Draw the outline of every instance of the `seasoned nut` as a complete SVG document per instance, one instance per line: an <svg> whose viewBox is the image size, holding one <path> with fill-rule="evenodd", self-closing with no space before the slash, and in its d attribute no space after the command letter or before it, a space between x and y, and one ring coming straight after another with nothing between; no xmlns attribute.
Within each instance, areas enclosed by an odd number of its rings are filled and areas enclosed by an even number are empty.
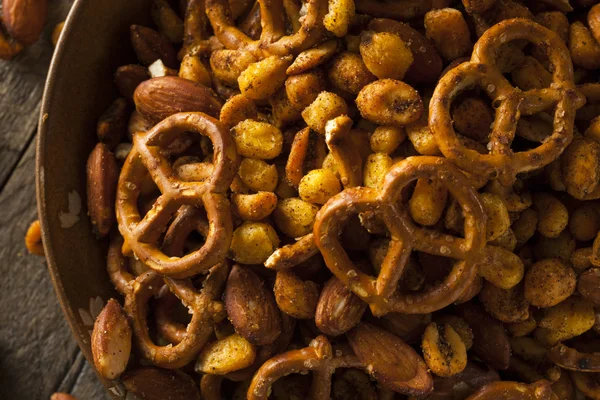
<svg viewBox="0 0 600 400"><path fill-rule="evenodd" d="M488 241L494 240L502 235L510 226L510 218L506 206L500 197L491 193L481 193L480 198L487 217L486 232L486 236Z"/></svg>
<svg viewBox="0 0 600 400"><path fill-rule="evenodd" d="M363 31L361 35L360 53L365 64L371 73L380 79L388 78L393 79L402 80L415 59L408 45L398 36L392 33L386 32L377 33L370 31Z"/></svg>
<svg viewBox="0 0 600 400"><path fill-rule="evenodd" d="M126 100L123 98L117 98L100 117L97 124L97 135L99 140L107 145L112 150L121 142L126 132L128 123L129 107Z"/></svg>
<svg viewBox="0 0 600 400"><path fill-rule="evenodd" d="M249 221L259 221L264 219L270 215L274 210L277 204L277 196L271 192L260 191L255 194L247 194L233 193L231 196L232 209L242 220Z"/></svg>
<svg viewBox="0 0 600 400"><path fill-rule="evenodd" d="M245 158L241 161L238 173L239 176L244 185L250 189L256 191L264 191L271 192L275 190L278 180L278 173L275 165L271 165L262 160L249 158Z"/></svg>
<svg viewBox="0 0 600 400"><path fill-rule="evenodd" d="M339 44L338 40L329 40L319 45L304 51L300 53L286 71L287 75L295 75L304 73L324 63L337 52Z"/></svg>
<svg viewBox="0 0 600 400"><path fill-rule="evenodd" d="M533 306L545 308L555 306L567 298L574 292L576 284L576 277L574 272L569 266L557 259L546 259L534 263L527 271L524 279L525 287L525 297Z"/></svg>
<svg viewBox="0 0 600 400"><path fill-rule="evenodd" d="M177 68L178 64L175 50L169 40L162 34L152 29L138 25L132 25L130 28L131 38L131 42L139 61L143 64L148 66L159 59L169 68Z"/></svg>
<svg viewBox="0 0 600 400"><path fill-rule="evenodd" d="M528 208L520 213L518 219L512 223L511 228L517 240L518 244L522 245L528 241L535 233L537 228L538 220L538 212L531 208Z"/></svg>
<svg viewBox="0 0 600 400"><path fill-rule="evenodd" d="M578 21L571 24L570 28L568 44L572 60L575 65L588 69L596 69L600 67L600 44L595 40L590 31L585 25Z"/></svg>
<svg viewBox="0 0 600 400"><path fill-rule="evenodd" d="M598 203L594 202L586 202L571 212L569 219L569 230L575 239L581 241L589 241L594 239L600 230L600 214L598 211Z"/></svg>
<svg viewBox="0 0 600 400"><path fill-rule="evenodd" d="M241 92L253 100L265 100L276 93L284 84L287 77L286 70L291 64L292 60L292 56L283 57L275 56L271 56L248 66L239 76L237 80Z"/></svg>
<svg viewBox="0 0 600 400"><path fill-rule="evenodd" d="M462 341L461 338L449 324L437 324L433 322L426 327L421 346L423 351L425 361L433 373L439 376L447 377L458 374L466 367L467 361L467 351L465 345Z"/></svg>
<svg viewBox="0 0 600 400"><path fill-rule="evenodd" d="M337 177L330 171L326 169L317 169L310 171L301 179L298 190L302 200L312 203L319 204L324 204L332 197L341 191L341 184Z"/></svg>
<svg viewBox="0 0 600 400"><path fill-rule="evenodd" d="M487 141L495 117L492 109L482 98L469 96L470 97L460 97L453 103L452 110L452 118L456 131L465 136L480 142Z"/></svg>
<svg viewBox="0 0 600 400"><path fill-rule="evenodd" d="M143 367L128 372L121 380L127 391L140 398L150 400L168 399L173 400L200 400L200 393L196 382L186 374L179 370L169 370L150 367Z"/></svg>
<svg viewBox="0 0 600 400"><path fill-rule="evenodd" d="M460 316L462 316L472 329L474 337L472 350L475 355L491 366L497 369L504 370L509 367L511 352L509 340L502 323L491 317L479 306L471 303L459 306L458 311Z"/></svg>
<svg viewBox="0 0 600 400"><path fill-rule="evenodd" d="M553 345L560 341L566 340L570 338L578 336L592 328L595 322L595 315L593 305L585 300L574 297L570 297L557 305L545 310L545 314L538 324L539 328L536 332L536 336L541 342ZM540 332L540 328L545 329Z"/></svg>
<svg viewBox="0 0 600 400"><path fill-rule="evenodd" d="M427 37L433 41L437 49L444 58L450 61L463 56L471 49L472 45L468 26L461 12L452 8L445 8L438 10L432 10L427 13L424 21Z"/></svg>
<svg viewBox="0 0 600 400"><path fill-rule="evenodd" d="M347 334L351 348L359 359L365 364L371 375L383 385L397 392L419 396L427 394L433 390L433 380L427 369L426 365L419 355L409 346L396 336L367 323L361 323Z"/></svg>
<svg viewBox="0 0 600 400"><path fill-rule="evenodd" d="M348 52L342 52L334 58L328 71L328 77L333 87L341 91L354 94L358 94L363 87L377 79L369 70L359 54Z"/></svg>
<svg viewBox="0 0 600 400"><path fill-rule="evenodd" d="M283 136L280 130L275 126L265 122L261 122L248 119L236 125L232 130L233 137L236 143L238 153L245 157L250 157L260 159L271 159L276 157L281 153L283 144Z"/></svg>
<svg viewBox="0 0 600 400"><path fill-rule="evenodd" d="M199 356L194 369L198 373L222 375L248 367L254 363L256 356L256 349L254 345L249 342L239 334L234 334L206 345Z"/></svg>
<svg viewBox="0 0 600 400"><path fill-rule="evenodd" d="M234 261L246 264L262 264L279 246L279 239L274 229L268 223L252 222L246 222L236 229L233 233L230 248L230 256Z"/></svg>
<svg viewBox="0 0 600 400"><path fill-rule="evenodd" d="M139 84L146 80L150 79L150 75L147 68L140 65L132 65L134 64L118 67L115 73L115 83L120 94L131 102L133 103L134 93Z"/></svg>
<svg viewBox="0 0 600 400"><path fill-rule="evenodd" d="M533 195L533 206L538 212L538 223L537 227L539 232L544 236L550 238L556 238L566 227L568 223L568 212L566 208L557 198L550 194L540 192Z"/></svg>
<svg viewBox="0 0 600 400"><path fill-rule="evenodd" d="M434 181L422 178L418 180L412 195L409 201L409 212L414 221L425 226L433 226L439 221L445 208L448 195L448 191L444 185L438 181Z"/></svg>
<svg viewBox="0 0 600 400"><path fill-rule="evenodd" d="M227 280L224 295L224 299L228 317L237 332L254 345L263 345L273 343L281 333L281 317L271 291L259 277L248 267L234 265Z"/></svg>
<svg viewBox="0 0 600 400"><path fill-rule="evenodd" d="M28 46L36 42L39 38L45 24L47 12L48 4L47 0L32 1L16 0L2 0L3 9L2 16L8 33L17 41L23 45Z"/></svg>
<svg viewBox="0 0 600 400"><path fill-rule="evenodd" d="M393 153L406 138L406 133L404 129L398 127L388 126L378 126L370 136L370 146L372 151L376 153L379 152L389 154Z"/></svg>
<svg viewBox="0 0 600 400"><path fill-rule="evenodd" d="M315 311L320 292L319 287L316 283L308 280L304 281L298 277L291 271L282 270L277 272L274 288L275 299L280 310L290 316L297 319L312 319L315 315Z"/></svg>
<svg viewBox="0 0 600 400"><path fill-rule="evenodd" d="M424 155L439 155L441 154L434 135L429 126L427 120L427 116L425 112L419 119L419 120L406 126L407 135L417 153Z"/></svg>
<svg viewBox="0 0 600 400"><path fill-rule="evenodd" d="M171 42L176 43L182 42L184 33L184 28L183 21L171 7L166 0L154 0L152 3L151 12L153 20L160 32L166 36Z"/></svg>
<svg viewBox="0 0 600 400"><path fill-rule="evenodd" d="M530 314L529 318L523 321L515 323L505 324L506 328L509 334L514 337L519 337L526 336L533 332L537 327L537 323L534 318Z"/></svg>
<svg viewBox="0 0 600 400"><path fill-rule="evenodd" d="M573 382L578 390L586 396L591 399L600 398L600 373L571 372L571 377Z"/></svg>
<svg viewBox="0 0 600 400"><path fill-rule="evenodd" d="M205 86L210 87L212 86L212 80L211 73L204 63L200 57L191 54L187 54L182 58L181 64L178 75L181 78L187 79Z"/></svg>
<svg viewBox="0 0 600 400"><path fill-rule="evenodd" d="M417 91L408 85L402 82L390 79L381 79L366 86L359 92L356 103L361 114L364 118L381 125L386 125L403 126L411 123L417 121L423 112L423 103Z"/></svg>
<svg viewBox="0 0 600 400"><path fill-rule="evenodd" d="M448 314L436 318L436 322L439 324L443 324L450 325L455 332L460 336L461 340L464 344L467 351L472 347L474 334L471 329L467 323L464 319L454 315Z"/></svg>
<svg viewBox="0 0 600 400"><path fill-rule="evenodd" d="M212 72L217 79L225 84L236 88L238 84L238 79L242 73L251 65L258 61L254 55L251 52L242 50L232 50L224 49L212 52L210 56L210 64Z"/></svg>
<svg viewBox="0 0 600 400"><path fill-rule="evenodd" d="M377 399L377 391L370 377L365 373L356 369L348 369L339 374L334 375L332 384L331 395L331 400L345 400L351 398L366 400L373 400Z"/></svg>
<svg viewBox="0 0 600 400"><path fill-rule="evenodd" d="M399 337L403 340L410 344L415 344L420 341L426 328L432 319L431 314L414 314L388 313L376 321L378 326L379 326Z"/></svg>
<svg viewBox="0 0 600 400"><path fill-rule="evenodd" d="M338 278L332 277L324 286L322 291L318 300L315 316L315 322L320 331L328 335L334 336L338 336L346 332L358 324L368 306L343 284Z"/></svg>
<svg viewBox="0 0 600 400"><path fill-rule="evenodd" d="M586 195L590 194L596 190L600 178L599 174L600 152L600 143L588 138L576 136L573 141L565 150L563 154L560 158L562 176L567 192L577 199L584 199Z"/></svg>
<svg viewBox="0 0 600 400"><path fill-rule="evenodd" d="M289 76L286 80L285 85L285 90L290 103L297 111L302 111L312 103L325 88L326 84L323 74L320 70L313 70L301 74Z"/></svg>
<svg viewBox="0 0 600 400"><path fill-rule="evenodd" d="M223 106L220 113L220 122L230 129L242 122L248 120L256 120L258 116L258 109L255 103L245 95L239 94L228 99Z"/></svg>
<svg viewBox="0 0 600 400"><path fill-rule="evenodd" d="M373 153L368 156L365 162L363 170L364 187L380 188L383 183L384 176L393 165L393 161L391 157L384 153Z"/></svg>
<svg viewBox="0 0 600 400"><path fill-rule="evenodd" d="M348 114L348 108L344 100L339 96L330 92L321 92L311 104L302 111L302 116L307 125L312 129L323 135L325 134L325 127L328 121L333 119L339 116Z"/></svg>
<svg viewBox="0 0 600 400"><path fill-rule="evenodd" d="M522 280L524 272L524 265L522 260L514 253L497 246L487 245L483 251L482 258L478 264L479 269L478 274L499 288L508 289L512 288Z"/></svg>
<svg viewBox="0 0 600 400"><path fill-rule="evenodd" d="M578 271L586 270L592 266L591 257L593 253L593 247L588 247L586 248L581 248L573 251L570 258L570 262L573 268Z"/></svg>
<svg viewBox="0 0 600 400"><path fill-rule="evenodd" d="M90 155L87 162L87 200L88 212L95 232L98 238L106 236L109 232L116 219L115 210L115 203L117 184L119 176L119 169L115 158L113 154L106 145L102 143L98 143Z"/></svg>
<svg viewBox="0 0 600 400"><path fill-rule="evenodd" d="M150 120L156 123L176 113L183 112L203 112L215 118L219 116L222 104L212 90L202 85L183 78L171 76L165 76L151 79L143 82L136 88L134 95L134 99L136 106L138 112Z"/></svg>
<svg viewBox="0 0 600 400"><path fill-rule="evenodd" d="M592 303L596 306L600 306L600 268L591 268L581 274L578 279L577 284L577 290L584 298Z"/></svg>
<svg viewBox="0 0 600 400"><path fill-rule="evenodd" d="M558 258L565 262L569 260L576 246L576 242L568 230L562 231L557 238L548 238L544 236L539 236L533 247L533 253L536 260L539 260L547 258Z"/></svg>
<svg viewBox="0 0 600 400"><path fill-rule="evenodd" d="M501 289L490 283L486 282L479 294L479 298L488 313L495 318L503 322L510 323L525 321L529 316L529 302L525 299L523 291L523 285L518 285L510 289Z"/></svg>
<svg viewBox="0 0 600 400"><path fill-rule="evenodd" d="M132 331L127 317L120 304L115 299L110 299L96 319L92 333L91 340L91 346L95 367L99 374L104 378L110 380L116 379L125 371L131 351Z"/></svg>
<svg viewBox="0 0 600 400"><path fill-rule="evenodd" d="M312 232L313 227L316 215L319 209L318 207L306 202L299 198L288 198L279 201L273 215L277 228L286 235L293 238L298 238Z"/></svg>
<svg viewBox="0 0 600 400"><path fill-rule="evenodd" d="M330 32L339 37L344 37L347 33L350 25L355 15L355 6L353 0L329 0L328 13L324 16L323 21L324 27Z"/></svg>

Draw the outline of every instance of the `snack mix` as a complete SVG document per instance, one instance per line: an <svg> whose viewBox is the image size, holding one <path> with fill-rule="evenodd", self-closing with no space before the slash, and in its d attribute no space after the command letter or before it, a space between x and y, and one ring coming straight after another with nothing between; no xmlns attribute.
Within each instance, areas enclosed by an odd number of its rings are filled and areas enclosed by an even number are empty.
<svg viewBox="0 0 600 400"><path fill-rule="evenodd" d="M600 234L600 126L600 4L587 0L228 0L152 0L153 28L131 25L131 42L139 63L119 67L114 75L119 96L98 119L98 143L87 160L87 205L96 236L109 239L107 273L122 298L110 300L96 320L91 340L95 366L103 379L119 381L128 392L147 399L314 399L551 400L600 399Z"/></svg>

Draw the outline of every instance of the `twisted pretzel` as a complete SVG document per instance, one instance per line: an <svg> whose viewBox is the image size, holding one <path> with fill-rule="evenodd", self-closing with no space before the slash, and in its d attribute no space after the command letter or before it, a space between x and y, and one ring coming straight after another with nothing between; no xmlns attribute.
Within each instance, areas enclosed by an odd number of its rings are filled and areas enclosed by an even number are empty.
<svg viewBox="0 0 600 400"><path fill-rule="evenodd" d="M137 134L134 138L134 146L123 167L118 184L116 208L120 231L126 242L125 248L129 247L142 262L159 274L177 278L184 278L207 271L211 267L224 259L229 248L233 229L230 206L226 193L236 173L238 156L234 143L228 131L216 120L202 113L180 113L167 118L146 133ZM214 151L214 167L213 174L202 182L183 181L177 177L167 159L163 154L163 149L187 130L207 136L212 140ZM205 243L201 248L182 257L170 257L159 248L158 242L162 233L177 210L183 206L204 207L209 223L209 228ZM162 193L155 202L151 210L142 218L136 204L146 169Z"/></svg>
<svg viewBox="0 0 600 400"><path fill-rule="evenodd" d="M135 341L143 357L159 367L173 369L183 367L194 359L212 335L214 319L211 311L211 303L218 299L227 276L229 267L226 263L220 263L212 268L203 285L202 290L197 291L189 280L179 281L168 278L164 278L152 271L142 274L133 281L131 292L126 296L125 309L131 320L134 332ZM176 345L158 346L151 339L147 321L148 305L150 298L159 292L164 283L190 310L192 317L184 335Z"/></svg>
<svg viewBox="0 0 600 400"><path fill-rule="evenodd" d="M553 32L529 20L517 18L503 21L486 31L475 45L471 60L452 69L440 80L431 99L429 123L442 153L467 172L498 179L505 185L511 185L518 173L534 170L549 164L559 156L572 140L573 126L576 110L584 105L585 99L576 89L573 79L573 69L569 53L563 41ZM521 91L510 84L495 64L497 54L502 44L519 39L525 39L546 50L553 70L553 80L550 88ZM490 154L481 154L464 146L454 130L450 109L453 101L460 93L475 86L479 86L488 94L497 108L495 121L489 140ZM514 139L518 121L521 115L531 115L545 110L556 104L553 134L536 148L514 153L510 146Z"/></svg>
<svg viewBox="0 0 600 400"><path fill-rule="evenodd" d="M306 5L306 14L303 18L300 29L289 36L285 36L286 29L284 16L285 12L283 0L259 0L262 31L258 40L254 40L237 28L231 14L231 10L227 0L206 0L206 11L214 31L220 42L228 49L242 49L254 53L257 57L262 58L277 54L281 56L298 53L317 44L324 37L323 17L327 12L327 1L319 0L307 0Z"/></svg>
<svg viewBox="0 0 600 400"><path fill-rule="evenodd" d="M352 368L365 369L364 364L359 361L357 357L349 352L336 353L334 358L334 352L330 343L325 336L321 335L312 340L308 347L302 349L289 351L278 355L265 362L257 372L253 378L247 393L247 400L265 400L269 398L271 387L275 381L290 374L297 373L313 372L313 378L309 398L313 400L326 400L330 398L332 376L337 368Z"/></svg>
<svg viewBox="0 0 600 400"><path fill-rule="evenodd" d="M450 162L442 158L421 156L408 158L394 165L387 174L381 191L364 187L346 189L329 200L318 213L314 227L314 237L328 267L342 282L364 301L369 304L374 315L380 316L390 312L399 312L409 314L423 314L438 310L452 303L471 285L477 274L476 263L485 244L485 229L486 217L476 191L462 172ZM461 206L465 217L465 238L459 238L416 226L410 219L406 207L398 201L404 188L418 178L435 179L444 184ZM342 246L339 236L345 223L351 215L371 210L380 215L391 236L391 242L377 278L361 271L350 258ZM397 288L412 250L452 258L458 261L444 281L438 285L417 293L401 293Z"/></svg>

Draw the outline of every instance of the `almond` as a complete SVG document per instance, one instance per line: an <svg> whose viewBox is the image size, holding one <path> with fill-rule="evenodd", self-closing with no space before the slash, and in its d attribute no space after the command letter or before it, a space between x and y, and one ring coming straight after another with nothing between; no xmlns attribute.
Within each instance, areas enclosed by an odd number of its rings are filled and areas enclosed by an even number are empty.
<svg viewBox="0 0 600 400"><path fill-rule="evenodd" d="M361 323L347 334L350 345L360 361L366 365L366 370L378 381L383 385L394 391L404 394L418 396L430 393L433 389L433 380L423 359L408 345L398 337L386 331L366 323Z"/></svg>
<svg viewBox="0 0 600 400"><path fill-rule="evenodd" d="M582 273L578 278L577 289L584 298L592 303L596 306L600 306L600 268L591 268Z"/></svg>
<svg viewBox="0 0 600 400"><path fill-rule="evenodd" d="M17 41L26 46L33 44L38 40L44 27L47 13L47 0L3 0L3 16L7 31Z"/></svg>
<svg viewBox="0 0 600 400"><path fill-rule="evenodd" d="M125 313L119 303L115 299L110 299L96 319L92 333L91 340L91 347L93 356L94 364L98 372L103 378L111 380L118 378L125 370L131 353L132 331Z"/></svg>
<svg viewBox="0 0 600 400"><path fill-rule="evenodd" d="M150 75L148 69L140 65L132 64L122 66L117 69L115 75L115 82L118 90L121 95L133 103L134 92L138 85L144 81L150 79Z"/></svg>
<svg viewBox="0 0 600 400"><path fill-rule="evenodd" d="M154 122L158 122L171 115L181 112L203 112L213 117L218 118L222 107L222 103L211 89L197 83L182 78L170 76L165 76L151 79L143 82L136 89L134 95L134 100L137 110L144 116Z"/></svg>
<svg viewBox="0 0 600 400"><path fill-rule="evenodd" d="M114 101L100 117L97 124L97 135L100 141L106 144L110 149L114 149L121 141L127 130L129 115L129 108L127 102L124 98L119 98Z"/></svg>
<svg viewBox="0 0 600 400"><path fill-rule="evenodd" d="M108 234L115 221L115 201L119 170L114 154L110 151L107 145L99 142L89 156L87 163L87 198L88 212L97 237L103 237Z"/></svg>
<svg viewBox="0 0 600 400"><path fill-rule="evenodd" d="M506 370L509 366L511 354L511 349L508 336L502 323L489 315L484 311L482 307L470 303L461 305L458 309L458 313L467 323L471 328L474 336L471 351L484 362L499 370Z"/></svg>
<svg viewBox="0 0 600 400"><path fill-rule="evenodd" d="M315 311L319 297L320 290L317 284L309 280L304 281L296 276L293 272L284 270L277 272L274 288L275 299L281 311L297 319L312 319L315 315Z"/></svg>
<svg viewBox="0 0 600 400"><path fill-rule="evenodd" d="M235 264L231 270L225 287L224 300L228 316L236 331L253 344L262 346L274 342L281 333L281 317L271 290L266 286L264 281L248 267Z"/></svg>
<svg viewBox="0 0 600 400"><path fill-rule="evenodd" d="M316 324L320 331L328 335L335 336L341 335L351 329L359 322L367 307L367 303L364 302L351 291L336 277L332 277L325 285L322 291L318 301L315 317Z"/></svg>
<svg viewBox="0 0 600 400"><path fill-rule="evenodd" d="M128 372L122 379L122 383L128 391L142 399L147 400L200 400L200 391L195 381L186 374L178 370L168 370L151 367L144 367Z"/></svg>
<svg viewBox="0 0 600 400"><path fill-rule="evenodd" d="M147 66L159 59L169 68L178 68L178 64L175 50L169 39L160 33L152 29L138 25L132 25L130 28L131 38L131 42L138 59L141 63Z"/></svg>

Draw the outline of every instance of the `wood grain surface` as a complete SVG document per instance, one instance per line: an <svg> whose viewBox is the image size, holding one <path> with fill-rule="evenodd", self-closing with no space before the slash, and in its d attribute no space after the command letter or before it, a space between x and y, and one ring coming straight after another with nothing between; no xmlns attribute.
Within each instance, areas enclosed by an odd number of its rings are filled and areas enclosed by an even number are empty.
<svg viewBox="0 0 600 400"><path fill-rule="evenodd" d="M37 218L35 198L35 139L40 104L47 72L53 51L50 36L55 25L64 20L73 0L50 0L47 24L41 39L10 62L0 60L0 260L0 317L0 399L46 400L56 391L72 393L80 400L109 400L107 394L78 348L64 319L43 258L29 255L25 248L23 239L28 225Z"/></svg>

